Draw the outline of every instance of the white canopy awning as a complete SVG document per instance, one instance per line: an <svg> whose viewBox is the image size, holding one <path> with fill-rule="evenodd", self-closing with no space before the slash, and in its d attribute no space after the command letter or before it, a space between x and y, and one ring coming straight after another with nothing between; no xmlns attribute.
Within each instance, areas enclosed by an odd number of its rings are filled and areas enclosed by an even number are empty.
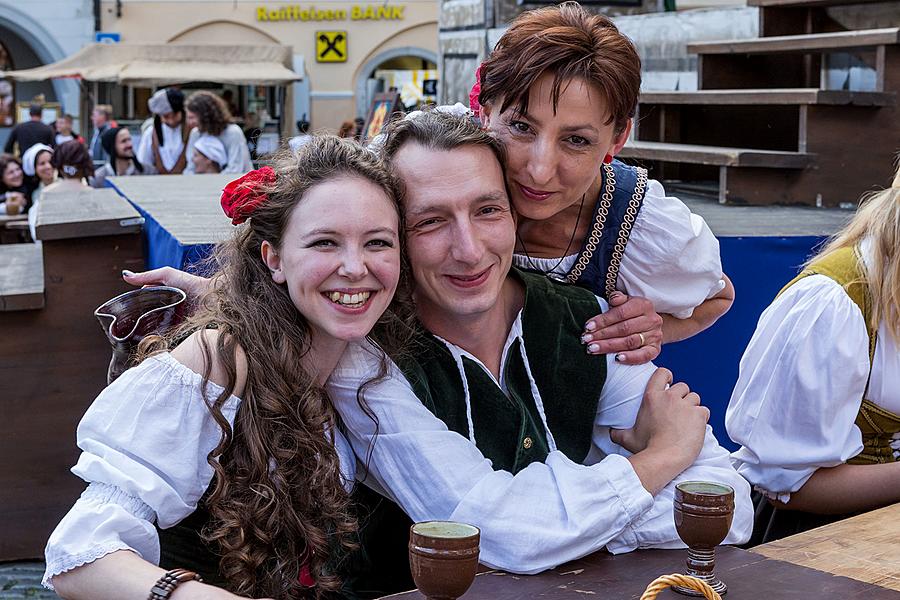
<svg viewBox="0 0 900 600"><path fill-rule="evenodd" d="M30 69L0 72L0 76L20 81L39 81L61 78L77 78L89 81L109 82L142 87L162 86L198 81L250 85L286 85L304 77L290 69L293 61L291 47L276 45L208 45L186 44L121 44L93 44L58 62Z"/></svg>

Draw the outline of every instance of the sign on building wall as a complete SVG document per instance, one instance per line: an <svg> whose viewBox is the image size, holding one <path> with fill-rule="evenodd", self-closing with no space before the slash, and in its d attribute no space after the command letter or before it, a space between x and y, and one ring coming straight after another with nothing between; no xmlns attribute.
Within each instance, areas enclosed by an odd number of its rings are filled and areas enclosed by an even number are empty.
<svg viewBox="0 0 900 600"><path fill-rule="evenodd" d="M315 31L316 51L316 58L317 62L347 62L347 46L348 40L346 31Z"/></svg>
<svg viewBox="0 0 900 600"><path fill-rule="evenodd" d="M405 5L394 5L390 6L375 4L376 5L359 4L351 6L349 10L343 8L335 9L326 9L317 7L313 5L287 5L275 8L261 6L256 9L256 20L266 22L301 21L344 21L349 19L355 21L403 20Z"/></svg>

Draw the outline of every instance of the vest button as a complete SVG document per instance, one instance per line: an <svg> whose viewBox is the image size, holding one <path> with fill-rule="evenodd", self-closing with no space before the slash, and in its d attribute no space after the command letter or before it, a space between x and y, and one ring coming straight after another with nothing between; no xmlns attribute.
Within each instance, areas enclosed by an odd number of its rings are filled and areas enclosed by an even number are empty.
<svg viewBox="0 0 900 600"><path fill-rule="evenodd" d="M533 441L531 437L525 437L523 441L523 448L527 450L531 448L533 445Z"/></svg>

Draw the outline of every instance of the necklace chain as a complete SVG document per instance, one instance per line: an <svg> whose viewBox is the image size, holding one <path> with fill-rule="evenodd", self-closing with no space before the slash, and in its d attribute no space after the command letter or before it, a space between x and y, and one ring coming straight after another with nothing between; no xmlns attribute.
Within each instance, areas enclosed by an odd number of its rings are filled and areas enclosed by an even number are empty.
<svg viewBox="0 0 900 600"><path fill-rule="evenodd" d="M575 225L569 240L561 257L553 267L544 272L547 277L552 277L565 259L568 257L569 250L577 233L581 215L583 211L586 195L585 193L582 197ZM538 271L545 271L537 267L532 257L529 254L521 237L517 230L516 237L522 249L523 256L525 256L531 270Z"/></svg>

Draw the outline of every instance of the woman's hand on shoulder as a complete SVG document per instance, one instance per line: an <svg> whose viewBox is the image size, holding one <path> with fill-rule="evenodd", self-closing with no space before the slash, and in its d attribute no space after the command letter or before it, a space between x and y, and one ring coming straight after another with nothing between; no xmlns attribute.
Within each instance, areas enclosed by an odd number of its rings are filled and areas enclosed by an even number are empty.
<svg viewBox="0 0 900 600"><path fill-rule="evenodd" d="M650 362L659 355L663 341L663 318L654 310L653 303L645 298L628 296L620 292L615 292L610 297L609 310L590 319L585 325L585 330L581 339L590 354L615 354L617 362L634 365Z"/></svg>
<svg viewBox="0 0 900 600"><path fill-rule="evenodd" d="M219 336L224 334L215 329L203 329L192 334L175 348L171 352L172 357L185 366L198 374L203 375L206 369L206 359L203 347L204 343L208 347L212 363L209 380L222 387L226 387L228 383L228 376L222 360L217 350ZM241 398L247 379L248 365L245 353L240 345L235 345L236 380L232 394Z"/></svg>
<svg viewBox="0 0 900 600"><path fill-rule="evenodd" d="M179 288L187 294L190 299L195 299L207 291L212 283L210 279L195 275L167 266L147 271L136 273L124 269L122 275L124 280L131 285L144 287L148 286L161 285Z"/></svg>

